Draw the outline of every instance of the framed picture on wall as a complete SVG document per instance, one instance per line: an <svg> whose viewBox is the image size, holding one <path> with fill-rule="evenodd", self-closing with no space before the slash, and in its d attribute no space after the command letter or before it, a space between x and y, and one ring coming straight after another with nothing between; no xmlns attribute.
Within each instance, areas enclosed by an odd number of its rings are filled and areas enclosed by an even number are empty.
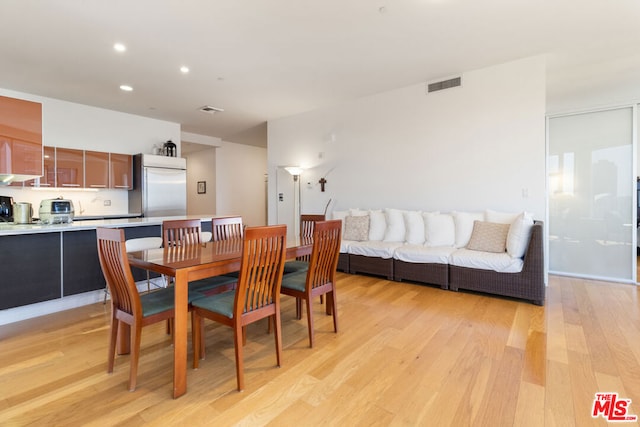
<svg viewBox="0 0 640 427"><path fill-rule="evenodd" d="M200 194L205 194L206 192L206 181L198 181L197 184L197 193Z"/></svg>

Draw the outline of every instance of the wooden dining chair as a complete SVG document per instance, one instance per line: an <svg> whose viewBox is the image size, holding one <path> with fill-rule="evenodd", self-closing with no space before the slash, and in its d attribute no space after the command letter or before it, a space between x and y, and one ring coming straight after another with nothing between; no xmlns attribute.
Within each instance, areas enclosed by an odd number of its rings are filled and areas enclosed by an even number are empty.
<svg viewBox="0 0 640 427"><path fill-rule="evenodd" d="M186 245L189 244L198 244L202 242L201 233L201 221L198 219L189 219L187 220L167 220L163 221L162 225L163 247Z"/></svg>
<svg viewBox="0 0 640 427"><path fill-rule="evenodd" d="M300 235L299 237L301 241L312 238L316 222L325 220L325 215L319 214L302 214L300 218ZM284 272L284 276L293 273L308 271L307 270L309 266L310 255L304 255L285 263Z"/></svg>
<svg viewBox="0 0 640 427"><path fill-rule="evenodd" d="M246 228L243 240L241 267L237 289L220 294L204 297L193 302L193 324L198 324L201 318L206 318L231 327L234 333L237 385L239 391L244 389L243 357L243 327L264 318L272 318L275 325L275 339L277 366L281 364L282 343L280 313L280 288L286 252L286 225L251 227ZM201 328L196 328L193 341L194 355L194 368L198 368L204 336Z"/></svg>
<svg viewBox="0 0 640 427"><path fill-rule="evenodd" d="M141 329L145 326L165 320L174 318L174 295L173 288L165 288L141 295L138 292L127 257L124 230L120 229L96 228L99 261L103 274L111 295L111 321L108 354L108 367L107 372L113 373L117 338L120 323L130 324L130 363L129 390L133 391L136 387L138 362L140 353Z"/></svg>
<svg viewBox="0 0 640 427"><path fill-rule="evenodd" d="M236 239L242 239L244 234L244 228L242 218L241 216L234 216L234 217L212 218L212 225L213 241Z"/></svg>
<svg viewBox="0 0 640 427"><path fill-rule="evenodd" d="M313 237L313 246L308 271L283 276L281 293L292 296L296 298L296 318L301 319L301 300L306 300L309 341L310 347L313 347L314 341L312 298L321 295L327 295L326 314L333 314L334 332L338 332L337 306L336 299L336 270L339 253L341 237L341 220L315 222Z"/></svg>
<svg viewBox="0 0 640 427"><path fill-rule="evenodd" d="M201 221L198 219L191 220L165 220L162 224L163 246L166 248L174 246L195 245L203 244L202 239ZM227 276L215 276L190 282L189 287L191 291L207 294L213 294L222 292L234 288L237 279Z"/></svg>

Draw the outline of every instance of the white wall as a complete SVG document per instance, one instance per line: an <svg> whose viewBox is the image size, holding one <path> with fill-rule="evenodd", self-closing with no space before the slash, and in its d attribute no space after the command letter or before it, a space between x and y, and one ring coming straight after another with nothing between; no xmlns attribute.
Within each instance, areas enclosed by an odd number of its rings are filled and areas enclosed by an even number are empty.
<svg viewBox="0 0 640 427"><path fill-rule="evenodd" d="M38 102L42 103L43 129L43 145L129 154L144 153L152 153L154 144L160 145L170 139L177 144L180 152L180 124L118 112L0 88L0 95L10 97ZM1 187L0 191L2 195L12 196L15 200L33 203L35 214L42 199L61 196L73 200L77 215L83 210L82 215L105 215L128 213L128 196L126 191L118 190L101 190L97 192L81 191L70 191L62 189L39 191L9 187ZM111 206L104 206L105 199L110 202Z"/></svg>
<svg viewBox="0 0 640 427"><path fill-rule="evenodd" d="M336 106L268 122L268 164L270 177L276 176L277 166L300 165L308 169L302 175L302 213L322 213L329 199L333 200L331 209L390 207L441 211L493 209L507 211L531 210L538 219L544 219L545 203L545 64L543 57L534 57L465 73L461 87L425 95L425 84L419 84L351 101ZM277 190L273 179L269 181L269 222L275 221ZM326 192L322 193L317 180L326 174Z"/></svg>
<svg viewBox="0 0 640 427"><path fill-rule="evenodd" d="M216 148L212 147L206 147L200 150L183 154L187 161L187 214L192 215L214 215L216 211ZM200 181L205 181L206 193L200 195L197 191L197 186Z"/></svg>
<svg viewBox="0 0 640 427"><path fill-rule="evenodd" d="M267 225L266 204L266 186L265 182L267 170L267 150L264 148L223 141L221 146L216 149L216 215L241 215L245 224L251 226Z"/></svg>

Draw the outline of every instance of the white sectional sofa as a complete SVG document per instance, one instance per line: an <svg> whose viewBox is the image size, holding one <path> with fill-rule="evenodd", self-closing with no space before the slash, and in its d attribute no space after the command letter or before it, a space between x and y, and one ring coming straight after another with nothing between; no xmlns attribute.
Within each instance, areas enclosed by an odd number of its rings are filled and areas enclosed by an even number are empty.
<svg viewBox="0 0 640 427"><path fill-rule="evenodd" d="M465 289L529 300L538 305L543 305L545 296L543 237L542 222L533 220L529 213L506 213L489 210L482 212L453 212L449 213L410 211L394 209L374 210L351 209L344 211L334 211L332 217L343 221L343 238L338 269L352 274L359 273L379 275L395 281L405 280L436 285L451 290Z"/></svg>

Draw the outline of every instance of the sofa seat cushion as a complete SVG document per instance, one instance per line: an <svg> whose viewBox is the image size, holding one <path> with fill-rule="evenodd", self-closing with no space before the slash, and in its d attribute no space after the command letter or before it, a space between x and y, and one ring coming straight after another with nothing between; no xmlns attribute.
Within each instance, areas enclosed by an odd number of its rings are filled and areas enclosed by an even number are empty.
<svg viewBox="0 0 640 427"><path fill-rule="evenodd" d="M358 242L341 239L340 246L340 253L349 253L349 246L353 243L358 243Z"/></svg>
<svg viewBox="0 0 640 427"><path fill-rule="evenodd" d="M417 245L405 244L395 250L394 259L401 261L413 263L429 263L448 264L450 255L456 250L454 247L448 246L431 247L423 245Z"/></svg>
<svg viewBox="0 0 640 427"><path fill-rule="evenodd" d="M456 266L463 267L487 270L492 270L501 273L517 273L522 271L523 263L523 259L519 258L514 258L506 253L499 253L485 252L466 249L458 249L452 253L449 259L449 263Z"/></svg>
<svg viewBox="0 0 640 427"><path fill-rule="evenodd" d="M367 256L370 257L377 257L385 259L391 259L396 249L404 244L400 242L368 241L358 242L351 241L348 246L348 254Z"/></svg>

